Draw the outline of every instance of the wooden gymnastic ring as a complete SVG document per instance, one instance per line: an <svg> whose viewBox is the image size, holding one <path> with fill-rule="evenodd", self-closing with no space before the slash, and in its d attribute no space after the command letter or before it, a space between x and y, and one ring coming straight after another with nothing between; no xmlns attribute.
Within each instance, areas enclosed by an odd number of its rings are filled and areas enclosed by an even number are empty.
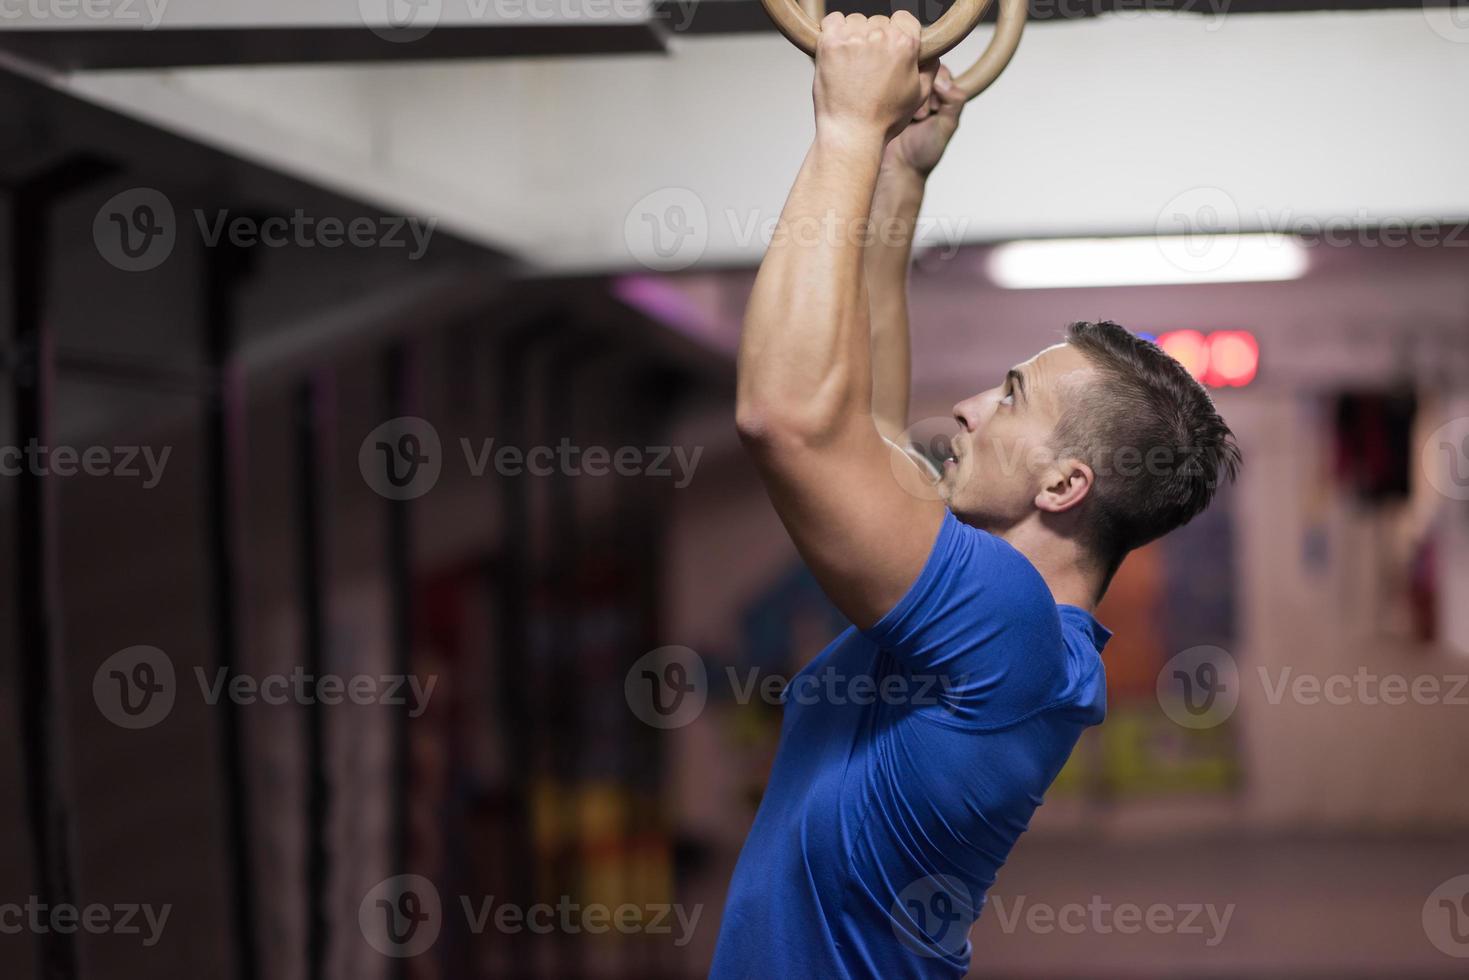
<svg viewBox="0 0 1469 980"><path fill-rule="evenodd" d="M992 85L1009 65L1019 46L1028 16L1028 0L1000 0L996 31L985 51L975 64L962 74L955 77L956 86L971 100Z"/></svg>
<svg viewBox="0 0 1469 980"><path fill-rule="evenodd" d="M995 35L979 60L965 72L955 76L956 85L971 99L990 87L1011 62L1021 41L1028 14L1028 0L1001 0ZM965 38L986 12L992 0L957 0L938 22L923 29L919 62L925 63L947 52ZM808 54L814 55L820 20L825 16L825 0L802 0L798 6L796 0L761 0L763 6L781 33Z"/></svg>
<svg viewBox="0 0 1469 980"><path fill-rule="evenodd" d="M976 26L994 0L956 0L936 23L923 28L920 41L919 62L923 63L939 57L961 42ZM816 13L824 7L824 0L761 0L762 5L780 32L808 55L814 55L820 30L819 20L825 13Z"/></svg>

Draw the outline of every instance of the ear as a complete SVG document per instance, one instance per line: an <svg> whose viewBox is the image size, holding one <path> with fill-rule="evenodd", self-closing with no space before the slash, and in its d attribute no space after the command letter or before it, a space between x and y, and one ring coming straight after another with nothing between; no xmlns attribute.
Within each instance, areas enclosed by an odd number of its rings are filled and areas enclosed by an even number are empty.
<svg viewBox="0 0 1469 980"><path fill-rule="evenodd" d="M1055 465L1045 473L1043 485L1035 499L1035 506L1043 512L1063 513L1076 507L1088 496L1096 478L1091 467L1083 461L1072 458L1057 460Z"/></svg>

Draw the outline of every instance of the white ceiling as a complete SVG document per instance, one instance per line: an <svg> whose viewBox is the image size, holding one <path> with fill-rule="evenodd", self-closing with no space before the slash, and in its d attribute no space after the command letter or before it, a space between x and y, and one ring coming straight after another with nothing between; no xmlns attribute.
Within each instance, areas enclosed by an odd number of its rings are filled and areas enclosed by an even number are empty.
<svg viewBox="0 0 1469 980"><path fill-rule="evenodd" d="M501 61L79 73L55 81L76 93L401 213L437 218L443 227L519 255L547 271L636 269L655 225L686 227L681 249L662 265L742 266L759 260L762 227L773 222L811 134L810 62L776 34L686 37L674 33L668 54ZM925 213L941 244L1074 234L1146 234L1178 228L1175 212L1234 211L1241 227L1274 229L1308 219L1361 222L1469 217L1469 128L1463 124L1462 94L1469 90L1469 23L1447 9L1381 12L1202 16L1140 13L1032 25L1009 73L972 106L947 160L933 179ZM948 60L966 65L986 39L969 40Z"/></svg>

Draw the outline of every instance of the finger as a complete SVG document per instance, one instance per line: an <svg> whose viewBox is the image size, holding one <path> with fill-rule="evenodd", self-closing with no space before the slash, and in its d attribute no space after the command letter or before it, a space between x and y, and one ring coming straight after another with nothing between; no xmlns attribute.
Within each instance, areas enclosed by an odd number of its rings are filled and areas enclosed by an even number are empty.
<svg viewBox="0 0 1469 980"><path fill-rule="evenodd" d="M920 65L918 74L920 91L919 106L923 110L922 114L915 117L920 118L928 114L926 110L930 108L931 99L935 74L935 69Z"/></svg>
<svg viewBox="0 0 1469 980"><path fill-rule="evenodd" d="M906 10L900 10L891 17L891 24L914 39L918 39L921 34L921 26L914 15Z"/></svg>
<svg viewBox="0 0 1469 980"><path fill-rule="evenodd" d="M829 39L838 39L846 36L846 16L839 12L830 12L823 17L820 23L820 36Z"/></svg>
<svg viewBox="0 0 1469 980"><path fill-rule="evenodd" d="M938 103L935 107L937 111L947 111L957 114L968 101L967 95L957 84L947 66L941 66L934 79L933 93Z"/></svg>

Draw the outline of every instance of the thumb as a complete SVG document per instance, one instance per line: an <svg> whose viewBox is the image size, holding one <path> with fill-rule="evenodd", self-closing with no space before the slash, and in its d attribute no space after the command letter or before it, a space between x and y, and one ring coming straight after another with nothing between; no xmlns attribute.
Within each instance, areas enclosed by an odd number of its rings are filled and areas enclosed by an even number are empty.
<svg viewBox="0 0 1469 980"><path fill-rule="evenodd" d="M968 101L968 96L958 85L947 66L940 66L933 83L933 91L937 104L935 108L937 112L956 115Z"/></svg>

